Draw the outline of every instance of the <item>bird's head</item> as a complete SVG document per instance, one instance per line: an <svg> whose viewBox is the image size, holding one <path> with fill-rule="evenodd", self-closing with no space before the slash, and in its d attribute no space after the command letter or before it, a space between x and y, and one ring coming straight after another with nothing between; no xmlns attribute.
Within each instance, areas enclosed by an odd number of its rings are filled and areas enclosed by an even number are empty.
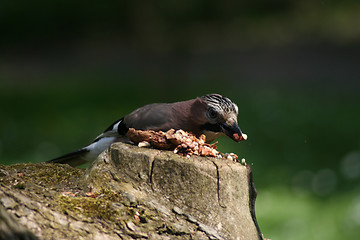
<svg viewBox="0 0 360 240"><path fill-rule="evenodd" d="M237 142L246 139L246 135L243 134L238 125L237 121L238 111L238 106L229 99L218 94L209 94L201 97L200 98L205 105L205 123L201 127L202 131L206 136L208 141L210 142L222 135L225 135Z"/></svg>

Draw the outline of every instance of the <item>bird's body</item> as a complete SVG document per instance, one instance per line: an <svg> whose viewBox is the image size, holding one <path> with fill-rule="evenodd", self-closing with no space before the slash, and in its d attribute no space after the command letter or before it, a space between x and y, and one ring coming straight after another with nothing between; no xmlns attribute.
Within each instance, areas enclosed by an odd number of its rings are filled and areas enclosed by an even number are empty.
<svg viewBox="0 0 360 240"><path fill-rule="evenodd" d="M89 145L74 152L62 156L49 161L55 163L65 163L74 166L93 161L102 152L115 142L124 142L129 141L126 135L129 128L133 128L137 130L145 130L166 131L171 129L189 131L199 137L202 133L206 135L207 142L210 142L222 135L226 135L236 141L240 141L233 134L242 135L241 131L237 124L238 107L230 100L218 94L210 94L198 98L186 101L171 103L156 103L143 106L115 122L111 125Z"/></svg>

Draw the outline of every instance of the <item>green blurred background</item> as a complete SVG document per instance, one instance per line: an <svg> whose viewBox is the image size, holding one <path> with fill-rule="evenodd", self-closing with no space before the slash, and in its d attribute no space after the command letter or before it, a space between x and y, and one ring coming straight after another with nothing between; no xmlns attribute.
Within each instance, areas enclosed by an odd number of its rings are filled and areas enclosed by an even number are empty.
<svg viewBox="0 0 360 240"><path fill-rule="evenodd" d="M239 105L239 125L249 137L248 141L238 144L226 138L219 139L219 149L223 152L235 152L252 166L258 194L256 209L259 225L265 237L276 239L356 239L360 234L360 107L360 2L353 0L296 1L286 0L202 1L98 1L21 0L0 2L0 164L10 164L22 162L41 162L84 146L116 120L140 106L155 102L170 102L190 99L208 93L221 93Z"/></svg>

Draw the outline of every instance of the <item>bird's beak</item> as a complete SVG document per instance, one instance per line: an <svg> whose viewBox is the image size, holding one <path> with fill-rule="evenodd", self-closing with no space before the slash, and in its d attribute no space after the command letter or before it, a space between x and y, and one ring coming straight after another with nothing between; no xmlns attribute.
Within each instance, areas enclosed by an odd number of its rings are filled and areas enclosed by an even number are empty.
<svg viewBox="0 0 360 240"><path fill-rule="evenodd" d="M221 126L223 132L232 139L237 142L239 142L243 140L246 140L247 137L245 133L244 135L241 130L237 124L235 121L233 125L229 125L225 123L224 122Z"/></svg>

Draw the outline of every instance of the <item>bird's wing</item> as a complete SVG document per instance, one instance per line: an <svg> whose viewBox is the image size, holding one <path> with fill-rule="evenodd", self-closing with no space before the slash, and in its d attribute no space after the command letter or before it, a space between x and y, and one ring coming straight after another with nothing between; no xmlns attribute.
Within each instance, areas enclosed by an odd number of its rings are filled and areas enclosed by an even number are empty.
<svg viewBox="0 0 360 240"><path fill-rule="evenodd" d="M150 104L140 108L131 113L124 118L125 125L129 128L134 128L138 130L161 130L165 131L169 129L170 126L176 127L177 123L177 119L173 119L171 109L173 104L164 104L156 103L154 104Z"/></svg>
<svg viewBox="0 0 360 240"><path fill-rule="evenodd" d="M121 125L125 124L123 122L123 118L122 118L116 121L107 128L103 133L96 137L93 141L93 143L98 141L102 138L107 137L118 137L119 133L119 126L120 128L125 127Z"/></svg>

